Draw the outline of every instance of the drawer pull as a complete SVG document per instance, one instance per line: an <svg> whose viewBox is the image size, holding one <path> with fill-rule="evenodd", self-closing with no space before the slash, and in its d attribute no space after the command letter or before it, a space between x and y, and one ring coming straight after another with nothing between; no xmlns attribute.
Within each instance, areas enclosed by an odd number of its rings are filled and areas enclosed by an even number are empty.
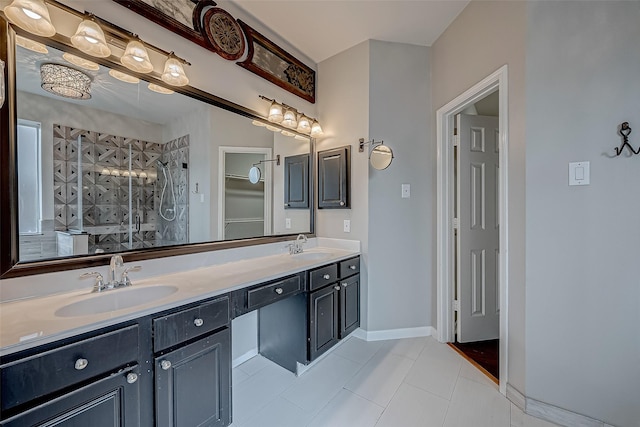
<svg viewBox="0 0 640 427"><path fill-rule="evenodd" d="M128 375L127 373L126 379L127 383L131 384L135 383L138 379L138 375L135 373L129 373Z"/></svg>
<svg viewBox="0 0 640 427"><path fill-rule="evenodd" d="M356 265L351 265L350 264L349 269L354 270L356 270L357 266L356 268Z"/></svg>
<svg viewBox="0 0 640 427"><path fill-rule="evenodd" d="M88 360L83 358L79 358L81 359L76 360L75 365L75 369L77 370L81 370L85 369L88 365Z"/></svg>
<svg viewBox="0 0 640 427"><path fill-rule="evenodd" d="M329 274L326 274L322 277L326 280L329 280L330 279L330 275Z"/></svg>
<svg viewBox="0 0 640 427"><path fill-rule="evenodd" d="M340 286L339 285L335 285L337 286L334 286L334 289L338 291L340 290Z"/></svg>
<svg viewBox="0 0 640 427"><path fill-rule="evenodd" d="M346 288L349 284L350 283L344 282L340 284L342 285L342 287Z"/></svg>
<svg viewBox="0 0 640 427"><path fill-rule="evenodd" d="M275 294L276 292L279 296L280 295L283 293L283 289L281 288L276 288L275 290Z"/></svg>
<svg viewBox="0 0 640 427"><path fill-rule="evenodd" d="M196 318L194 321L194 325L197 327L201 327L204 323L203 319L199 318Z"/></svg>
<svg viewBox="0 0 640 427"><path fill-rule="evenodd" d="M168 360L163 360L160 365L163 370L168 370L170 369L172 365L170 361Z"/></svg>

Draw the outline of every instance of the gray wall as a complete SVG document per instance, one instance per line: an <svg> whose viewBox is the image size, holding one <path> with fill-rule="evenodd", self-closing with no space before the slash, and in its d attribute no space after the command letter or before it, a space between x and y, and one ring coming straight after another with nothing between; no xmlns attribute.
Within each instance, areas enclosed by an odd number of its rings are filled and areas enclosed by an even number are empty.
<svg viewBox="0 0 640 427"><path fill-rule="evenodd" d="M525 74L526 2L472 1L432 46L431 55L432 123L437 110L505 64L508 64L509 94L509 155L508 159L509 199L508 209L509 263L508 267L509 283L509 338L508 383L521 392L525 392L525 244L525 175L524 171L525 157L525 100L524 96ZM436 308L432 306L432 325L436 324ZM436 198L435 183L431 190L431 197ZM434 286L431 300L435 302L436 290ZM435 143L435 126L431 134ZM433 162L429 167L435 169L437 163Z"/></svg>
<svg viewBox="0 0 640 427"><path fill-rule="evenodd" d="M640 200L635 187L640 180L640 158L623 155L612 159L614 147L622 143L616 129L621 122L629 121L632 128L640 128L640 25L640 2L530 2L527 11L528 31L526 81L526 138L527 272L526 276L527 370L527 396L602 420L612 425L637 427L640 419L640 343L638 332L640 321L640 290L637 266L640 255L640 234L637 229ZM591 186L568 187L568 162L589 160L591 168ZM640 147L640 132L629 135L634 148Z"/></svg>
<svg viewBox="0 0 640 427"><path fill-rule="evenodd" d="M379 171L369 167L368 198L369 276L369 331L425 327L431 325L431 300L434 284L432 277L435 256L432 243L435 239L434 217L432 213L435 199L431 197L431 190L435 183L432 164L436 160L431 145L429 67L429 48L404 44L370 41L369 137L378 140L382 140L394 151L394 160L387 170ZM401 199L401 186L404 182L411 185L411 198ZM355 150L354 156L366 157L367 153L359 153Z"/></svg>

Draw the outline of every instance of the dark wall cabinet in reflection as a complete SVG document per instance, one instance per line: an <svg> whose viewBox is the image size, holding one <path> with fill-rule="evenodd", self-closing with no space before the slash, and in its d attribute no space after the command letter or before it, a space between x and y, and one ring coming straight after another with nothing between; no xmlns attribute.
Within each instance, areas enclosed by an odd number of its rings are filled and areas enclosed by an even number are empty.
<svg viewBox="0 0 640 427"><path fill-rule="evenodd" d="M286 157L284 163L284 203L285 209L308 209L309 205L309 154L303 154L294 156Z"/></svg>
<svg viewBox="0 0 640 427"><path fill-rule="evenodd" d="M345 209L350 208L350 162L351 146L347 146L329 150L318 152L318 208L323 209Z"/></svg>

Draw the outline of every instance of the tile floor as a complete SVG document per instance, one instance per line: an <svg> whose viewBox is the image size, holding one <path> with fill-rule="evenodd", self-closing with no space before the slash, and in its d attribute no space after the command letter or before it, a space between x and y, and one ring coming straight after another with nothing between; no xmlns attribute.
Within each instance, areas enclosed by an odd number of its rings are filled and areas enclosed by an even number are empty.
<svg viewBox="0 0 640 427"><path fill-rule="evenodd" d="M233 369L233 427L432 427L552 427L555 425L525 414L498 392L497 386L449 347L429 337L397 340L368 342L350 337L299 378L259 355Z"/></svg>

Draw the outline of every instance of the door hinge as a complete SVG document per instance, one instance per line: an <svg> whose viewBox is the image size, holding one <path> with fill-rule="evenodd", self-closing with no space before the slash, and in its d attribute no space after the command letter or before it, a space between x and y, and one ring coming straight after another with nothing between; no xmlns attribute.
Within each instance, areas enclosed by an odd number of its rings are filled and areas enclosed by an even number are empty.
<svg viewBox="0 0 640 427"><path fill-rule="evenodd" d="M460 304L459 300L454 300L452 304L453 310L455 311L459 311L460 309Z"/></svg>
<svg viewBox="0 0 640 427"><path fill-rule="evenodd" d="M454 135L453 138L453 143L454 147L458 147L460 142L460 136L458 135Z"/></svg>
<svg viewBox="0 0 640 427"><path fill-rule="evenodd" d="M457 218L453 218L453 227L456 231L459 227L459 219Z"/></svg>

